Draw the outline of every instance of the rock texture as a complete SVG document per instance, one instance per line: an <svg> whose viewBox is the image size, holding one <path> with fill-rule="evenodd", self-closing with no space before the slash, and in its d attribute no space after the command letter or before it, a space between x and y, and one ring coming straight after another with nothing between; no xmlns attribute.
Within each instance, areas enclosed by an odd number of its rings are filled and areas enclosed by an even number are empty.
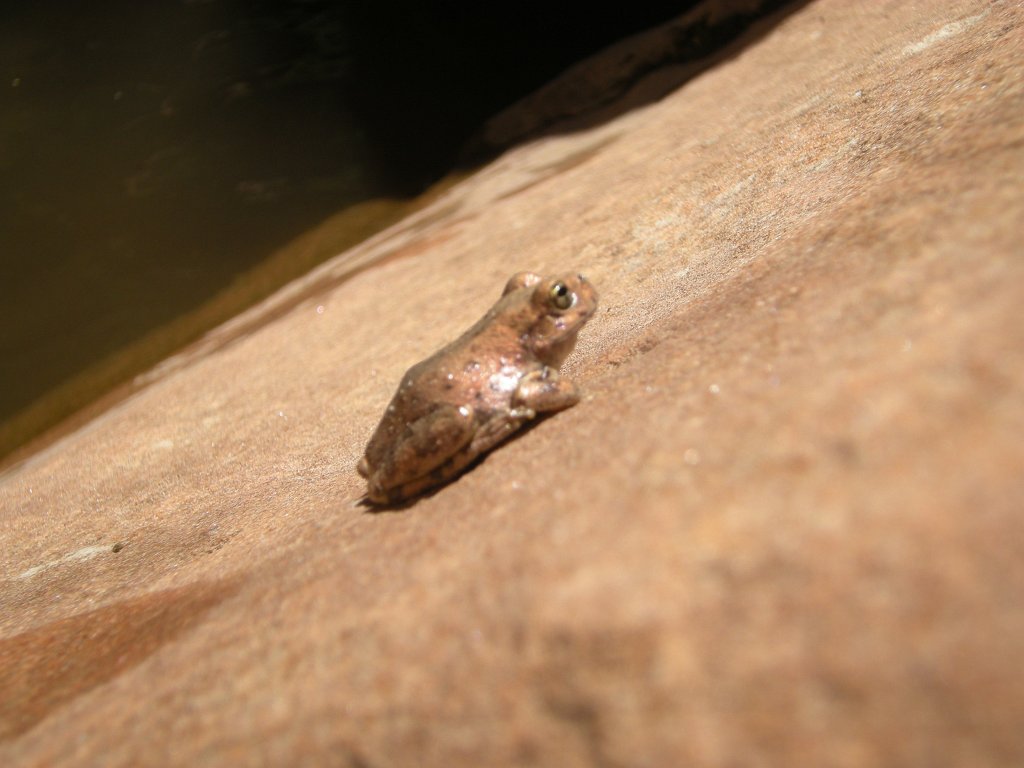
<svg viewBox="0 0 1024 768"><path fill-rule="evenodd" d="M852 3L820 0L792 15L756 44L657 103L592 129L515 149L422 213L334 260L153 373L142 391L0 477L3 554L0 576L0 764L55 765L1019 766L1024 760L1024 322L1024 121L1024 8L1013 2ZM564 369L587 390L585 400L495 452L470 473L402 512L371 514L356 503L364 488L353 467L401 373L488 308L513 270L582 269L601 291L602 305Z"/></svg>

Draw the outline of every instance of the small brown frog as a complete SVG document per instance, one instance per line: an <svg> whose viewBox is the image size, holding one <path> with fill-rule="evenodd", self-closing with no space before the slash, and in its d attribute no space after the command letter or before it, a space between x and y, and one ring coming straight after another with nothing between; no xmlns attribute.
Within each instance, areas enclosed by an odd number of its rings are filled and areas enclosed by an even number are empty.
<svg viewBox="0 0 1024 768"><path fill-rule="evenodd" d="M546 277L525 271L510 278L499 301L466 333L430 357L409 369L387 408L358 465L358 472L368 480L367 499L380 505L401 502L455 477L479 456L495 447L540 413L559 411L577 403L580 395L574 382L560 377L557 369L574 347L578 332L597 308L597 292L581 274Z"/></svg>

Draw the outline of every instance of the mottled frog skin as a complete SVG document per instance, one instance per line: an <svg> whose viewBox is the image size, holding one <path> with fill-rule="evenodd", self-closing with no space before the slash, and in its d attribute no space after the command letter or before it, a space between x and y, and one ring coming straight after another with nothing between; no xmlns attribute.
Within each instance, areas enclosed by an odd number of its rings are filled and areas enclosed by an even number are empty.
<svg viewBox="0 0 1024 768"><path fill-rule="evenodd" d="M559 377L558 368L574 347L579 330L593 315L597 306L597 292L581 274L569 274L545 277L525 271L510 278L499 301L467 333L407 371L359 462L358 471L368 482L367 499L378 504L396 504L455 477L479 456L493 448L540 414L561 410L577 403L580 395L573 381Z"/></svg>

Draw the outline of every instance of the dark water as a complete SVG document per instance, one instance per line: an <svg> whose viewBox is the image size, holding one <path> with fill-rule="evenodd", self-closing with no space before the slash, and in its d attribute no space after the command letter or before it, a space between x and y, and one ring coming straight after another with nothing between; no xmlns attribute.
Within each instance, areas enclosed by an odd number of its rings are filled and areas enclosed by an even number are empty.
<svg viewBox="0 0 1024 768"><path fill-rule="evenodd" d="M563 5L547 11L466 3L266 2L96 0L86 3L39 0L0 10L0 431L0 456L25 436L10 432L11 418L78 374L205 302L286 242L344 207L368 198L413 196L453 167L465 141L482 121L592 51L684 11L687 3L641 3L599 12L592 6ZM98 391L59 394L57 411L69 411Z"/></svg>

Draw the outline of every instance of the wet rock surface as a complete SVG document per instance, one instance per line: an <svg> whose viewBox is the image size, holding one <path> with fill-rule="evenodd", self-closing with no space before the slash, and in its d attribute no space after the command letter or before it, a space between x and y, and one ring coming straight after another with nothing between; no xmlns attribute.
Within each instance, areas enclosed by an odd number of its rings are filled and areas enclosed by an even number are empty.
<svg viewBox="0 0 1024 768"><path fill-rule="evenodd" d="M821 0L800 9L753 46L657 103L591 129L514 149L429 208L327 264L151 373L143 390L0 477L4 556L0 576L0 762L6 765L137 764L544 765L1019 765L1024 758L1024 565L1024 396L1024 265L1019 222L1024 220L1024 14L1016 3L858 4ZM585 390L584 400L501 448L459 480L398 513L367 513L355 464L402 371L475 321L517 269L585 271L603 300L563 370Z"/></svg>

